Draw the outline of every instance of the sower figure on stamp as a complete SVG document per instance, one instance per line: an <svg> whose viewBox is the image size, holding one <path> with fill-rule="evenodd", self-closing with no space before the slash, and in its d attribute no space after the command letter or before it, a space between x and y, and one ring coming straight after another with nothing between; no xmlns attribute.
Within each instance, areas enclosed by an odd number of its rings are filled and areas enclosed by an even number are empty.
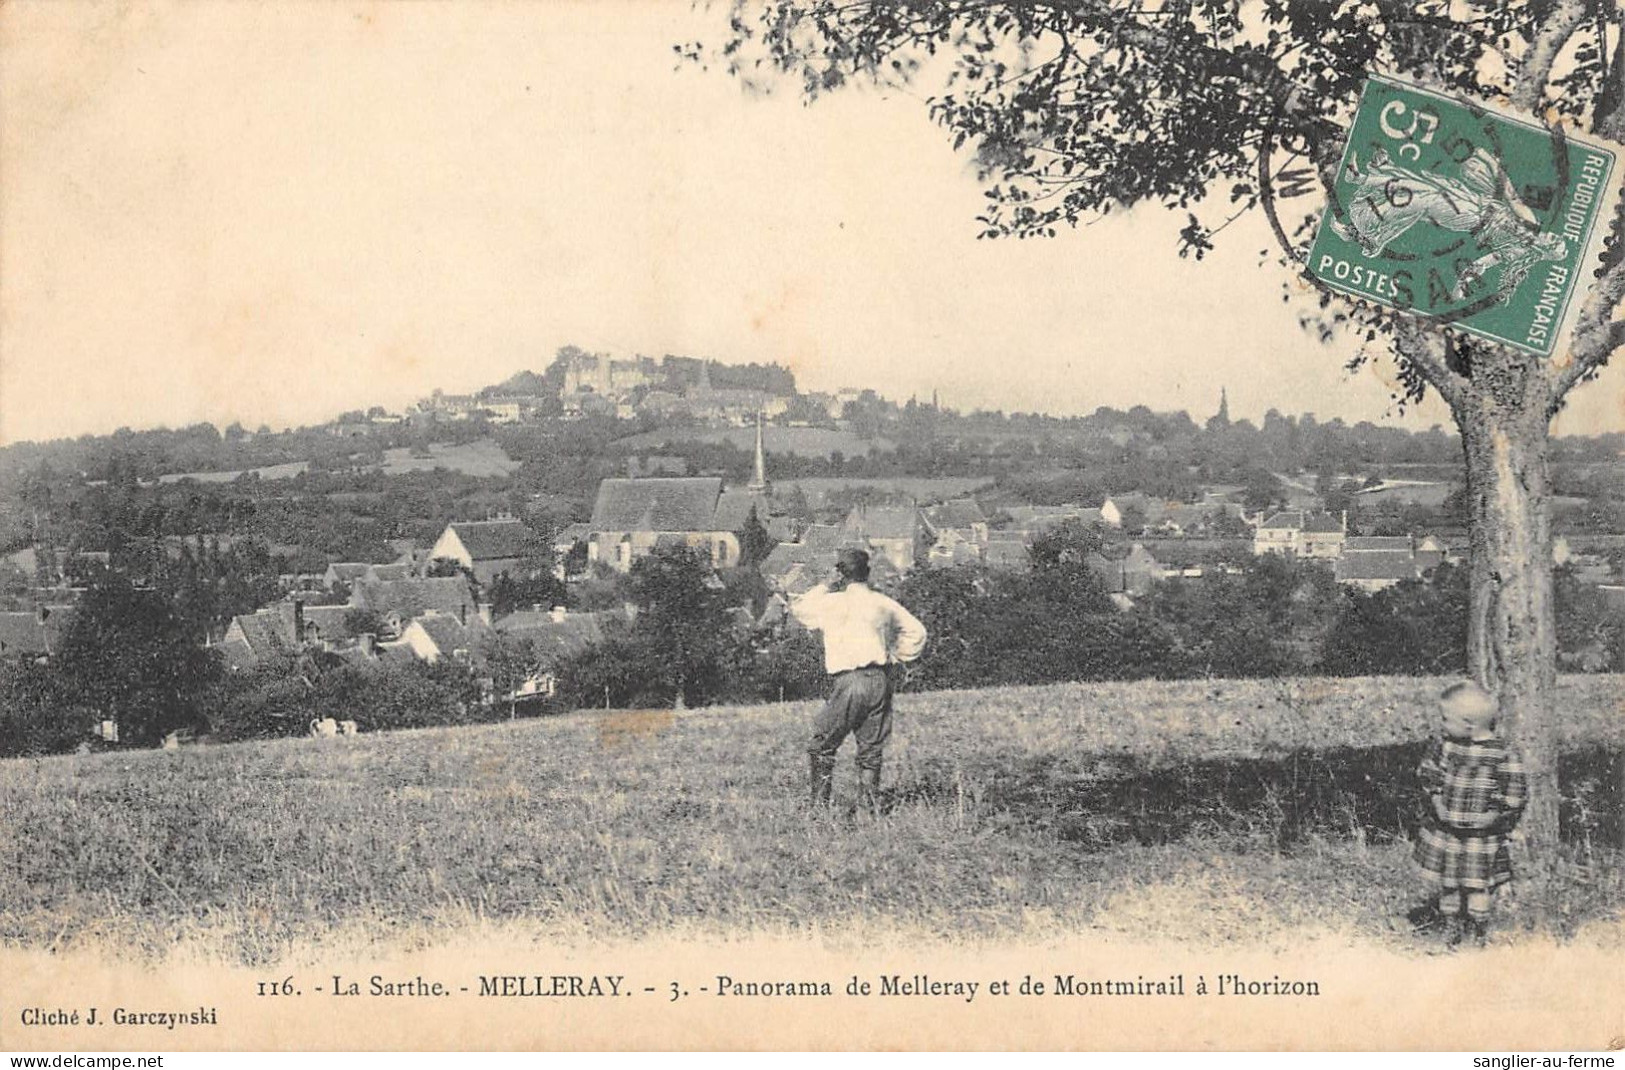
<svg viewBox="0 0 1625 1070"><path fill-rule="evenodd" d="M912 661L921 654L928 636L925 627L896 601L868 587L869 555L860 549L841 550L831 582L814 588L793 602L790 611L808 629L823 632L825 666L833 681L829 698L817 717L809 747L812 798L815 805L830 803L837 750L849 734L856 738L860 804L872 808L877 806L884 747L891 733L893 689L888 669L891 664Z"/></svg>

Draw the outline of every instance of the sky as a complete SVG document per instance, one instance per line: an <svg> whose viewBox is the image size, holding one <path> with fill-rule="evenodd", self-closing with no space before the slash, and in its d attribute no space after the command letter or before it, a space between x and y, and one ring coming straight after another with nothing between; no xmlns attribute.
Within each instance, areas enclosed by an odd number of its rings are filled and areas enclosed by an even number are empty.
<svg viewBox="0 0 1625 1070"><path fill-rule="evenodd" d="M463 393L549 363L558 347L788 364L804 388L872 387L897 400L938 391L945 405L1066 414L1139 404L1209 415L1226 388L1233 416L1257 419L1267 410L1396 422L1386 366L1344 372L1351 345L1314 342L1281 299L1281 271L1258 256L1270 243L1262 217L1238 221L1202 263L1175 256L1178 216L1150 206L1042 241L976 241L982 193L969 161L929 119L923 95L855 89L804 106L791 87L763 98L720 73L678 64L672 44L722 38L726 4L647 3L82 5L23 2L0 19L0 442L205 421L280 428L379 403L396 410L436 388ZM1575 395L1558 431L1625 430L1625 373L1617 367ZM1436 401L1402 418L1407 427L1450 422Z"/></svg>

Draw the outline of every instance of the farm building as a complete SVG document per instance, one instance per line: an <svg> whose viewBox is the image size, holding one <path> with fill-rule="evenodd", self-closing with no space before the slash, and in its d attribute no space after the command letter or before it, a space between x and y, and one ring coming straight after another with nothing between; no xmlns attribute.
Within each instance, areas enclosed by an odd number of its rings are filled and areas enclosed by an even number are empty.
<svg viewBox="0 0 1625 1070"><path fill-rule="evenodd" d="M349 585L366 576L372 565L364 562L331 562L323 576L323 585L331 590L341 585Z"/></svg>
<svg viewBox="0 0 1625 1070"><path fill-rule="evenodd" d="M472 590L465 576L412 578L401 580L363 580L353 587L349 601L349 607L370 610L380 616L391 633L398 635L413 618L432 611L464 621L479 612Z"/></svg>
<svg viewBox="0 0 1625 1070"><path fill-rule="evenodd" d="M682 545L707 552L714 567L723 568L737 566L741 551L736 528L729 526L738 503L731 499L719 516L719 506L723 506L722 480L715 477L688 477L684 478L608 479L601 482L588 527L588 560L602 562L623 573L660 545Z"/></svg>
<svg viewBox="0 0 1625 1070"><path fill-rule="evenodd" d="M936 538L927 551L927 563L934 568L980 565L984 557L982 544L958 528L946 528Z"/></svg>
<svg viewBox="0 0 1625 1070"><path fill-rule="evenodd" d="M1347 529L1347 517L1300 510L1282 510L1269 517L1254 531L1254 553L1260 555L1273 552L1308 558L1331 559L1341 555Z"/></svg>
<svg viewBox="0 0 1625 1070"><path fill-rule="evenodd" d="M1148 514L1146 525L1147 533L1158 533L1175 536L1200 537L1216 534L1226 527L1236 528L1245 523L1244 509L1237 503L1211 501L1201 504L1170 504Z"/></svg>
<svg viewBox="0 0 1625 1070"><path fill-rule="evenodd" d="M868 547L873 567L876 558L884 558L899 575L907 574L925 556L928 546L926 529L916 506L867 506L859 505L850 512L841 526L843 536Z"/></svg>
<svg viewBox="0 0 1625 1070"><path fill-rule="evenodd" d="M1024 530L997 530L989 532L989 539L983 550L984 563L988 568L1004 571L1025 572L1031 570L1031 556L1030 551L1032 540L1030 533Z"/></svg>
<svg viewBox="0 0 1625 1070"><path fill-rule="evenodd" d="M1381 590L1407 580L1423 578L1431 569L1448 560L1449 554L1442 541L1432 536L1417 538L1410 536L1350 536L1344 541L1343 549L1334 566L1337 579L1345 584L1368 591Z"/></svg>
<svg viewBox="0 0 1625 1070"><path fill-rule="evenodd" d="M352 607L347 605L327 606L312 606L297 598L279 602L254 612L233 617L218 648L232 669L247 668L275 654L311 647L331 650L338 644L353 638L346 623L346 618Z"/></svg>
<svg viewBox="0 0 1625 1070"><path fill-rule="evenodd" d="M468 569L480 584L488 584L503 574L518 575L523 571L536 546L535 536L530 528L516 518L471 522L454 522L448 525L431 550L431 559L445 559L454 561Z"/></svg>
<svg viewBox="0 0 1625 1070"><path fill-rule="evenodd" d="M561 607L546 609L538 606L526 611L519 611L498 619L494 625L498 632L523 638L531 643L536 653L535 673L519 691L520 697L533 694L550 696L556 687L558 669L565 661L578 655L604 639L606 625L628 620L627 614L613 611L589 612L571 612Z"/></svg>
<svg viewBox="0 0 1625 1070"><path fill-rule="evenodd" d="M954 531L963 539L978 544L986 542L989 530L988 518L975 498L960 498L924 508L921 513L929 535L939 539L945 532Z"/></svg>
<svg viewBox="0 0 1625 1070"><path fill-rule="evenodd" d="M1337 580L1346 585L1373 592L1391 587L1402 582L1421 578L1414 554L1408 546L1404 550L1360 549L1346 551L1336 560L1335 569Z"/></svg>
<svg viewBox="0 0 1625 1070"><path fill-rule="evenodd" d="M412 620L403 630L400 637L400 644L420 660L433 663L444 657L462 659L471 658L478 649L480 641L491 629L483 618L461 619L457 616L430 611Z"/></svg>

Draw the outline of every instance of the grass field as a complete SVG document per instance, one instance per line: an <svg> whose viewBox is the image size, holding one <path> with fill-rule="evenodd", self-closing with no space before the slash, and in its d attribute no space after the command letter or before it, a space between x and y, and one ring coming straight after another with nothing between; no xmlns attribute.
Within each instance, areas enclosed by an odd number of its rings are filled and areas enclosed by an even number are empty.
<svg viewBox="0 0 1625 1070"><path fill-rule="evenodd" d="M170 484L191 480L201 483L226 483L233 482L245 473L240 470L227 471L190 472L166 474L158 477L159 484ZM268 466L249 470L262 480L290 479L308 470L309 464L305 460Z"/></svg>
<svg viewBox="0 0 1625 1070"><path fill-rule="evenodd" d="M1178 940L1250 939L1308 925L1336 925L1388 944L1408 942L1388 922L1414 895L1404 835L1414 789L1408 779L1429 722L1421 711L1437 680L1370 679L1078 685L900 696L882 818L805 809L804 704L683 711L599 712L481 727L0 762L0 944L161 957L179 942L234 962L265 963L342 931L381 941L429 944L479 925L520 925L537 934L596 939L728 934L773 937L868 925L944 938L1105 930ZM1571 677L1562 684L1575 844L1557 917L1565 934L1619 916L1625 896L1617 846L1624 723L1618 715L1619 677ZM839 799L854 793L847 750L836 786Z"/></svg>
<svg viewBox="0 0 1625 1070"><path fill-rule="evenodd" d="M404 448L385 450L382 471L387 475L398 475L441 468L479 478L502 477L509 475L521 467L520 462L512 460L494 439L487 438L460 445L433 443L429 446L430 457L413 457L410 450Z"/></svg>

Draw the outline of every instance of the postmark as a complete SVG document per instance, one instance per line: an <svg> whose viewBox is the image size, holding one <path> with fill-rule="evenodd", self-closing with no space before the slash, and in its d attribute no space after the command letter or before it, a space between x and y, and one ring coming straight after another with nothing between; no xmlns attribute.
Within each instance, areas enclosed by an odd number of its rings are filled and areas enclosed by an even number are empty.
<svg viewBox="0 0 1625 1070"><path fill-rule="evenodd" d="M1536 122L1394 79L1373 76L1362 93L1329 196L1304 268L1325 287L1542 356L1551 356L1566 335L1590 282L1620 188L1620 147L1544 127Z"/></svg>

